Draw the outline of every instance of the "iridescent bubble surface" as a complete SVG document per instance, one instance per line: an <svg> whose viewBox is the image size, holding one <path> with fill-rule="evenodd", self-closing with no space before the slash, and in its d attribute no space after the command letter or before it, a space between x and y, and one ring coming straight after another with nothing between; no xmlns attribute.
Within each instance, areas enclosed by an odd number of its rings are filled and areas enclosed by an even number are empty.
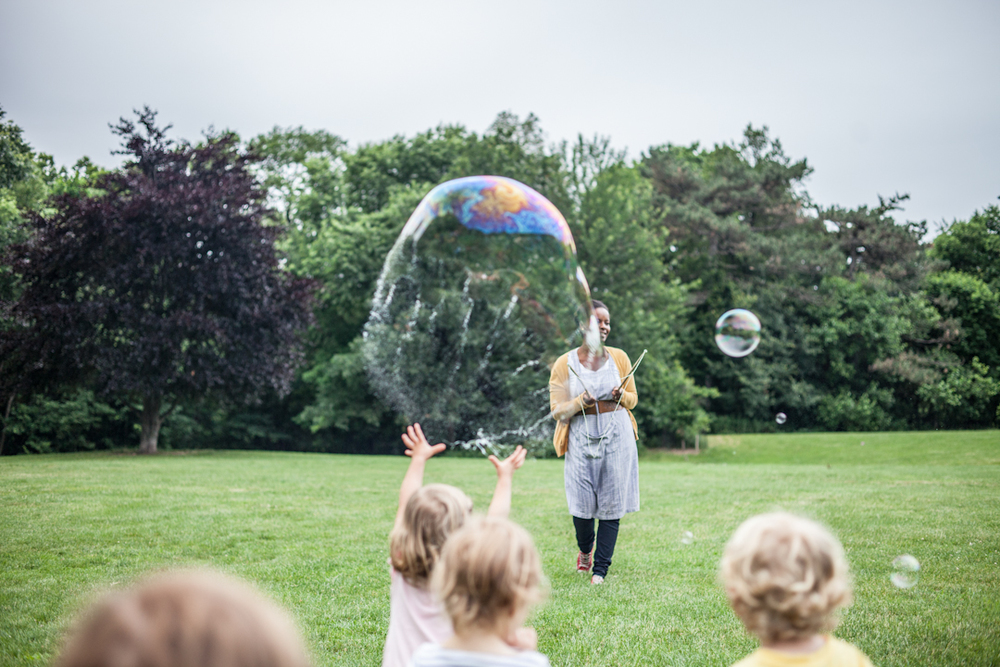
<svg viewBox="0 0 1000 667"><path fill-rule="evenodd" d="M717 321L715 329L715 340L720 350L728 356L738 358L746 356L753 352L760 343L761 324L756 315L746 309L732 309L722 314Z"/></svg>
<svg viewBox="0 0 1000 667"><path fill-rule="evenodd" d="M890 580L892 584L899 588L906 589L912 588L918 583L920 567L919 563L916 558L908 554L904 554L896 557L892 562L892 572L890 575Z"/></svg>
<svg viewBox="0 0 1000 667"><path fill-rule="evenodd" d="M575 241L562 214L541 194L515 180L494 176L455 179L435 187L418 205L386 258L365 329L362 349L366 370L376 394L409 422L420 422L429 440L500 454L517 444L550 443L555 421L549 417L548 368L558 356L582 344L603 355L585 275L577 264Z"/></svg>

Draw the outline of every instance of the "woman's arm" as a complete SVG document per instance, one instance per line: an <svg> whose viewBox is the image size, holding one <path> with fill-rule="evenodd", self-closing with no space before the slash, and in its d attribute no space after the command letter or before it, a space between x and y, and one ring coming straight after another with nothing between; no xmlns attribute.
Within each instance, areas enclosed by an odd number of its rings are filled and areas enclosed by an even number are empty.
<svg viewBox="0 0 1000 667"><path fill-rule="evenodd" d="M557 404L551 405L551 411L553 418L560 421L564 421L583 411L584 407L592 407L596 401L593 398L589 393L585 392L567 401Z"/></svg>
<svg viewBox="0 0 1000 667"><path fill-rule="evenodd" d="M620 405L630 410L634 409L637 405L638 399L637 391L634 379L634 375L629 375L632 370L632 365L627 354L623 351L617 349L614 358L619 370L620 376L628 378L624 385L612 391L612 400L616 401L621 398Z"/></svg>
<svg viewBox="0 0 1000 667"><path fill-rule="evenodd" d="M569 373L568 354L560 357L553 365L550 375L549 387L550 399L550 410L553 418L559 421L567 420L587 407L592 406L595 402L593 397L587 392L571 397L569 393Z"/></svg>
<svg viewBox="0 0 1000 667"><path fill-rule="evenodd" d="M630 377L624 388L615 390L612 394L612 400L617 401L619 396L621 397L620 406L631 410L636 407L638 400L637 392L633 381Z"/></svg>
<svg viewBox="0 0 1000 667"><path fill-rule="evenodd" d="M431 446L426 439L418 422L407 427L407 432L401 436L406 448L405 454L411 457L411 462L401 485L398 508L394 526L398 528L402 523L406 505L414 493L421 488L425 464L428 459L446 449L446 445L442 443Z"/></svg>

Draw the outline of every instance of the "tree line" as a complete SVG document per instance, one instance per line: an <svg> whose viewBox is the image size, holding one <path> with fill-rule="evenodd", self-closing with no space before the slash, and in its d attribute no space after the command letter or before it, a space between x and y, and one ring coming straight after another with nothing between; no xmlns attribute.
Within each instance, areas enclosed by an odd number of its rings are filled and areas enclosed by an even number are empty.
<svg viewBox="0 0 1000 667"><path fill-rule="evenodd" d="M281 127L245 141L231 132L209 133L197 144L172 139L147 108L112 128L122 139L125 165L106 172L85 157L68 170L29 146L15 122L0 117L0 385L3 453L61 451L141 445L145 448L235 447L378 453L396 452L401 418L374 397L361 355L361 336L382 262L410 213L430 188L453 177L498 174L522 181L548 197L567 217L595 297L610 305L614 345L634 355L650 350L636 379L641 398L636 414L645 446L683 446L700 433L818 430L886 430L996 427L1000 400L1000 209L993 204L949 225L929 244L926 223L898 220L906 195L879 197L877 205L848 208L813 203L803 183L812 170L805 159L791 159L766 127L748 126L740 140L718 146L655 145L632 160L603 137L548 144L537 117L501 113L483 134L454 124L354 147L330 132ZM737 306L756 312L763 325L761 345L747 358L729 359L714 346L714 322L721 313Z"/></svg>

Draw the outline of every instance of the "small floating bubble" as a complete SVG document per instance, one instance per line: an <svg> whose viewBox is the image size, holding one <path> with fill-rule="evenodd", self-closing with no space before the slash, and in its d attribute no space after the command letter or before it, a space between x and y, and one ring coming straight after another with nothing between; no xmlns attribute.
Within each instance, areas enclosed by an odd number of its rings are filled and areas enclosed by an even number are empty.
<svg viewBox="0 0 1000 667"><path fill-rule="evenodd" d="M786 423L787 419L787 414L780 412L776 414L775 420L777 424L782 425Z"/></svg>
<svg viewBox="0 0 1000 667"><path fill-rule="evenodd" d="M914 587L918 582L920 566L916 558L908 554L903 554L895 558L892 562L893 571L890 576L890 582L898 588L907 589Z"/></svg>
<svg viewBox="0 0 1000 667"><path fill-rule="evenodd" d="M683 531L681 538L681 543L687 545L693 544L694 539L694 534L690 531Z"/></svg>
<svg viewBox="0 0 1000 667"><path fill-rule="evenodd" d="M715 340L719 349L728 356L738 358L746 356L753 352L760 343L760 336L761 324L756 315L746 309L734 309L724 312L716 322L715 335Z"/></svg>

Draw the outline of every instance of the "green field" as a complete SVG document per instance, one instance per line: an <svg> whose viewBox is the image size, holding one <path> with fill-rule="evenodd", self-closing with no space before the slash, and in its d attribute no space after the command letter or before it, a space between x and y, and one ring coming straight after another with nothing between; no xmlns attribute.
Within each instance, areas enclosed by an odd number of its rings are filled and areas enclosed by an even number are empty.
<svg viewBox="0 0 1000 667"><path fill-rule="evenodd" d="M562 461L530 460L516 476L512 517L534 534L550 584L550 597L531 620L553 665L728 665L755 647L727 606L715 575L723 544L740 521L753 514L779 507L817 518L832 527L844 544L854 574L856 599L837 634L861 647L877 665L947 664L998 665L1000 655L1000 431L716 436L697 458L652 451L639 464L643 511L623 520L615 562L605 587L591 587L572 570L576 552L562 488ZM0 659L3 665L47 665L72 614L97 592L126 584L150 569L205 564L244 577L293 610L319 665L378 665L388 620L387 538L400 481L408 461L402 458L256 452L199 452L142 457L118 454L24 456L0 458ZM446 457L429 462L427 479L462 486L482 510L487 506L495 475L486 460ZM893 556L912 553L922 564L919 585L907 591L894 588L888 580ZM682 531L694 533L694 544L681 544Z"/></svg>

